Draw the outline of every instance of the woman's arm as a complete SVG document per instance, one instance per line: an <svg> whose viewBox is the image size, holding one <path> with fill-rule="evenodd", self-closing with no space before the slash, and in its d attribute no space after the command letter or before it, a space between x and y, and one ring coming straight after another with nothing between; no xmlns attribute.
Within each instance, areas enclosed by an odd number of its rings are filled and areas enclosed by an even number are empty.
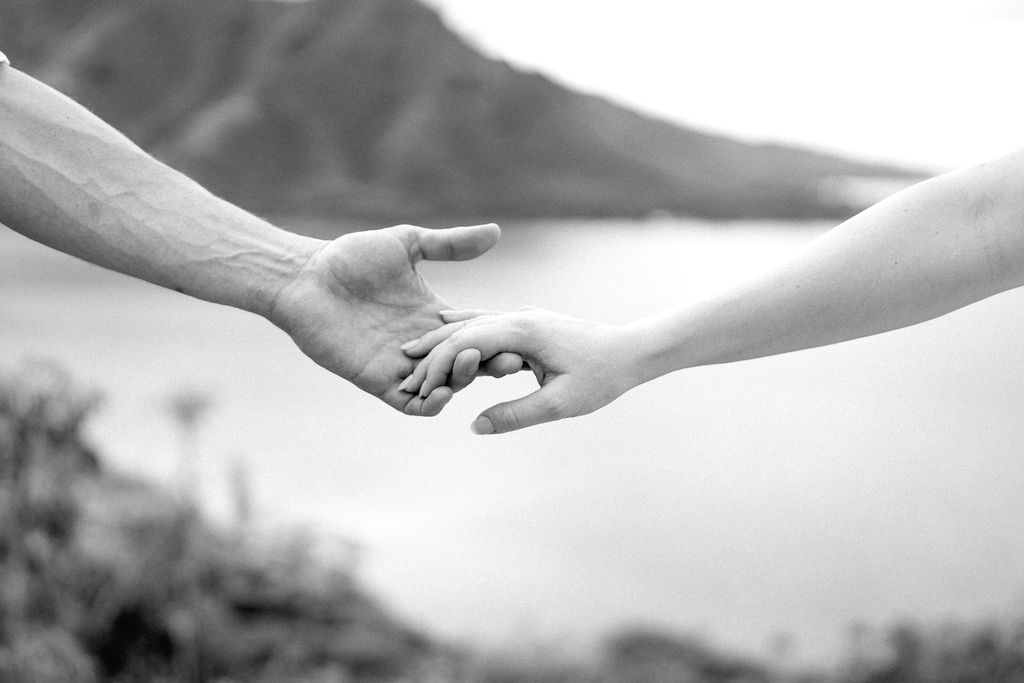
<svg viewBox="0 0 1024 683"><path fill-rule="evenodd" d="M992 162L928 180L886 199L811 242L787 262L723 293L630 325L640 350L640 381L645 381L677 369L755 358L835 343L916 324L1024 283L1024 150Z"/></svg>
<svg viewBox="0 0 1024 683"><path fill-rule="evenodd" d="M458 352L478 348L483 359L498 351L518 351L537 375L542 387L531 396L486 410L475 430L503 432L594 410L634 386L678 369L744 360L840 342L922 322L1010 288L1024 285L1024 150L990 163L959 171L918 184L870 208L810 243L786 263L716 295L621 327L602 327L541 312L523 311L503 316L474 316L472 312L446 315L448 325L410 345L406 352L416 357L429 353L405 386L425 392L443 384Z"/></svg>

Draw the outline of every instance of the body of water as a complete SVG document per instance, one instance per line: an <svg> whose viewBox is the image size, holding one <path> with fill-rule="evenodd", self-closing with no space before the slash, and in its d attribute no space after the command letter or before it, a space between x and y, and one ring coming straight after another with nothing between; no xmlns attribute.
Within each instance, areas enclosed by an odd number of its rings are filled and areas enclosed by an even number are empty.
<svg viewBox="0 0 1024 683"><path fill-rule="evenodd" d="M840 652L852 622L882 625L897 619L974 618L1024 614L1024 291L1008 292L942 319L892 334L780 357L681 372L640 387L597 414L500 437L475 437L467 428L480 408L530 391L533 377L479 381L435 420L404 417L305 360L284 334L254 316L184 297L74 261L0 228L0 361L6 367L31 356L54 359L108 396L91 434L103 454L117 467L170 483L175 473L174 433L162 402L176 387L199 386L216 400L201 438L203 496L214 513L225 514L231 463L243 462L251 474L259 525L316 528L357 541L363 549L359 575L399 614L440 634L496 642L523 639L581 642L621 624L653 624L702 635L720 644L760 653L781 634L791 635L801 658L822 661ZM716 224L668 219L647 221L583 221L505 226L505 238L492 254L464 264L426 264L430 282L454 305L504 309L531 304L608 322L625 321L712 291L780 259L824 230L827 225Z"/></svg>

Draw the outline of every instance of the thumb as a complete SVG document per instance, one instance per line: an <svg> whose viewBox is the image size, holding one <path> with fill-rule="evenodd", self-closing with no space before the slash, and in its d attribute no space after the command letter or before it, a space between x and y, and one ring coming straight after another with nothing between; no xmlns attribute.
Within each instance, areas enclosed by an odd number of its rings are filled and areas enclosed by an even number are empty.
<svg viewBox="0 0 1024 683"><path fill-rule="evenodd" d="M471 425L471 430L477 434L504 433L559 419L564 416L557 401L552 399L551 391L543 387L530 394L517 400L496 405L484 411Z"/></svg>
<svg viewBox="0 0 1024 683"><path fill-rule="evenodd" d="M418 252L422 259L437 261L458 261L471 259L481 255L496 245L500 237L500 229L495 223L442 229L415 228L415 238L419 248Z"/></svg>

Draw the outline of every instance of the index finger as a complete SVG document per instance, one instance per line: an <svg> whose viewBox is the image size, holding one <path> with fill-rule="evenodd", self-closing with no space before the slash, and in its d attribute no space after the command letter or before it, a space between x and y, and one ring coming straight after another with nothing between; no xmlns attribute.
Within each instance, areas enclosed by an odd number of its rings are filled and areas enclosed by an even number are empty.
<svg viewBox="0 0 1024 683"><path fill-rule="evenodd" d="M448 376L452 372L455 361L460 352L467 349L477 349L482 359L488 359L505 352L517 353L521 357L529 351L529 340L523 333L522 329L515 321L506 318L486 324L464 327L434 347L421 362L421 366L426 366L425 376L419 390L421 396L428 395L430 391L445 384Z"/></svg>

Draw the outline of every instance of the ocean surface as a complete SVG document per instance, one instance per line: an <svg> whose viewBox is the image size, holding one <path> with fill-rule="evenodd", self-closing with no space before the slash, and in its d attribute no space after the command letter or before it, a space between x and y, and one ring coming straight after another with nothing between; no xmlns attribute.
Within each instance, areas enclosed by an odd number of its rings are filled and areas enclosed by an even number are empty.
<svg viewBox="0 0 1024 683"><path fill-rule="evenodd" d="M780 357L677 373L638 388L597 414L500 437L474 437L468 424L487 405L529 392L533 377L478 381L436 419L406 418L307 361L283 334L261 319L111 274L39 246L0 226L0 368L31 358L53 359L107 396L89 434L112 466L173 485L177 470L175 430L166 410L167 395L189 386L210 393L214 402L199 438L201 497L214 516L230 520L231 471L247 471L260 530L304 529L357 544L359 577L399 615L438 634L499 645L526 642L585 643L623 624L651 624L698 635L722 646L761 654L791 638L794 658L822 662L842 653L852 623L881 626L900 620L1003 618L1024 613L1024 292L1006 293L936 321L892 334ZM454 305L505 309L529 304L608 322L623 322L714 290L772 264L828 228L825 224L709 223L665 218L642 221L572 221L506 225L503 242L474 263L425 265L426 278Z"/></svg>

